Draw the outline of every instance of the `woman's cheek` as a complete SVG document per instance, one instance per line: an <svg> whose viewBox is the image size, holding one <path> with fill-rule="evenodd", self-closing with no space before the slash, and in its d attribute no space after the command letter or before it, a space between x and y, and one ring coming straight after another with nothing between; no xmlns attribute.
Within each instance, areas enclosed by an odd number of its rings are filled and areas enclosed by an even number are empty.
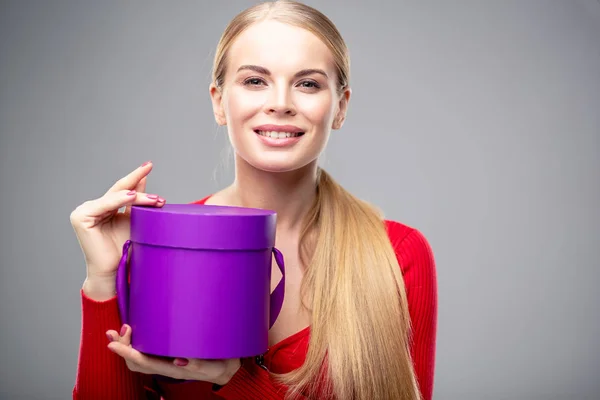
<svg viewBox="0 0 600 400"><path fill-rule="evenodd" d="M325 94L321 95L314 95L297 98L296 102L297 110L301 113L315 125L326 125L331 117L333 110L331 102L331 96Z"/></svg>
<svg viewBox="0 0 600 400"><path fill-rule="evenodd" d="M234 124L242 122L256 114L260 111L265 100L265 94L259 91L235 90L231 90L229 94L227 103L228 105L227 110L229 113L230 118Z"/></svg>

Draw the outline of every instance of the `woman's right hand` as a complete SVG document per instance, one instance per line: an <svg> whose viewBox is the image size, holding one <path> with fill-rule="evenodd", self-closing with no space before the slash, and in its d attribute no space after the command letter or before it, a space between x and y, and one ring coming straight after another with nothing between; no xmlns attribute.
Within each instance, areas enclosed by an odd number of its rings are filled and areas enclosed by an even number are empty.
<svg viewBox="0 0 600 400"><path fill-rule="evenodd" d="M107 300L115 296L116 272L122 253L122 248L125 242L130 236L130 214L132 205L138 205L162 207L166 200L159 196L145 193L146 183L146 178L152 169L152 163L147 162L116 182L103 196L97 199L84 202L71 213L70 220L84 255L87 269L87 276L83 286L84 293L90 298L97 301ZM122 207L126 207L124 212L118 212Z"/></svg>

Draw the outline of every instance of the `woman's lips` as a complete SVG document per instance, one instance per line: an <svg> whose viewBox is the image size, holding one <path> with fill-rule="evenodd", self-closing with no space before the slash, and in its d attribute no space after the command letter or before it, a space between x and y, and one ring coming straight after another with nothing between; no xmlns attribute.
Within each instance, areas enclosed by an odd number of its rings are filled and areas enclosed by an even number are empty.
<svg viewBox="0 0 600 400"><path fill-rule="evenodd" d="M269 137L275 139L282 139L301 136L304 132L294 132L276 131L272 131L256 130L255 132L260 135L262 136Z"/></svg>
<svg viewBox="0 0 600 400"><path fill-rule="evenodd" d="M304 130L294 125L287 125L267 124L257 126L253 128L256 133L256 131L271 132L284 132L297 133L304 132Z"/></svg>
<svg viewBox="0 0 600 400"><path fill-rule="evenodd" d="M296 132L274 131L269 131L255 130L255 133L261 142L266 145L270 147L285 147L293 145L303 138L304 132Z"/></svg>

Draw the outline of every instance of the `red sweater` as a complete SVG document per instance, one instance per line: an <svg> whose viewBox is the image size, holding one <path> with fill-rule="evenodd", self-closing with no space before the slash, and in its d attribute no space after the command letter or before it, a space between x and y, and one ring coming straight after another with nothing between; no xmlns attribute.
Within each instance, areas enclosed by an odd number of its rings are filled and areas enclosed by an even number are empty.
<svg viewBox="0 0 600 400"><path fill-rule="evenodd" d="M245 363L227 384L216 392L212 392L212 384L207 382L169 383L151 380L149 376L129 371L123 359L109 350L105 332L111 329L119 331L121 323L119 317L116 297L106 301L98 302L88 298L81 290L82 310L82 328L77 372L73 395L73 400L125 400L152 399L179 400L188 399L275 400L284 399L285 388L274 383L268 372L252 363ZM418 383L424 400L431 400L433 390L437 321L437 275L432 251L426 239L419 231L398 222L386 221L388 234L397 256L404 279L413 331L411 350ZM265 364L269 370L278 373L288 372L301 366L304 362L308 346L310 331L310 326L272 346L265 355ZM202 204L206 198L195 203Z"/></svg>

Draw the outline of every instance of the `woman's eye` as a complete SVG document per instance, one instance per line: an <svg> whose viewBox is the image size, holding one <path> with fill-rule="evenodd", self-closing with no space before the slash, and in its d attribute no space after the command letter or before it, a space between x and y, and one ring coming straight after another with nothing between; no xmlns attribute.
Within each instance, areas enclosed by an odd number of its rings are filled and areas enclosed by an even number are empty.
<svg viewBox="0 0 600 400"><path fill-rule="evenodd" d="M303 81L298 85L304 88L310 88L310 89L314 88L318 88L320 87L318 83L314 81Z"/></svg>
<svg viewBox="0 0 600 400"><path fill-rule="evenodd" d="M264 82L262 79L258 78L249 78L244 81L244 83L245 85L256 86L263 84Z"/></svg>

